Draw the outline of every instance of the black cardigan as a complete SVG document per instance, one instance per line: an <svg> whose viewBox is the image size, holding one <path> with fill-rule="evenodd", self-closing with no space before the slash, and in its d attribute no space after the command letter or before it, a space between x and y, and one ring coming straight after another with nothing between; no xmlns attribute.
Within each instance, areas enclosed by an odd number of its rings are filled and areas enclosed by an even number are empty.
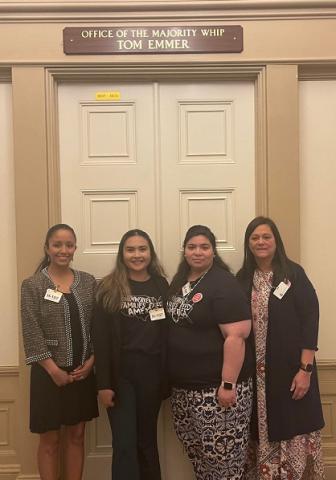
<svg viewBox="0 0 336 480"><path fill-rule="evenodd" d="M302 349L317 350L319 311L318 301L315 290L301 266L291 261L290 266L293 273L291 286L281 300L274 295L272 290L269 298L268 309L268 326L266 344L265 373L268 432L269 440L274 441L286 440L298 435L312 432L321 429L324 425L315 360L309 391L301 400L293 400L290 388L293 379L299 369ZM255 397L252 419L252 434L253 438L258 438L256 399ZM241 270L237 275L238 280L242 283L250 298L252 290L252 278L248 281L244 281Z"/></svg>
<svg viewBox="0 0 336 480"><path fill-rule="evenodd" d="M92 326L92 337L95 355L95 365L97 388L98 390L111 389L118 393L119 376L120 372L121 344L121 320L119 312L113 313L108 312L103 308L101 304L95 304ZM166 340L167 324L166 320L162 320L162 349L161 353L162 373L162 395L165 399L168 395L168 387L166 383L167 376L165 371L166 367ZM166 279L162 277L152 277L156 283L165 305L168 289L168 283Z"/></svg>

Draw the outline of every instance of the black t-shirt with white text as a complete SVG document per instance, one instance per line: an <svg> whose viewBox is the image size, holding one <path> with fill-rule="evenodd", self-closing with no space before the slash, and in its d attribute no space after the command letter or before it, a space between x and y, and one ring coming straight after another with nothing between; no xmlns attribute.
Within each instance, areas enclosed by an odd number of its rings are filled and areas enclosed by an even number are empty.
<svg viewBox="0 0 336 480"><path fill-rule="evenodd" d="M224 339L218 324L232 323L244 320L251 319L250 307L244 292L233 275L215 264L202 278L190 283L191 290L188 295L183 296L181 291L167 300L167 314L169 319L168 338L168 360L170 379L173 386L184 388L200 388L218 386L220 382L223 362L223 345ZM245 342L245 356L244 363L238 378L238 382L245 380L253 374L253 353L250 334L249 340Z"/></svg>
<svg viewBox="0 0 336 480"><path fill-rule="evenodd" d="M129 280L131 291L131 296L122 300L120 315L121 321L122 343L122 349L125 351L135 351L150 354L156 354L160 353L161 347L161 327L163 320L161 319L153 321L150 316L150 311L159 308L163 308L163 295L167 292L161 292L157 282L152 277L148 280L143 282ZM168 283L160 282L162 291L162 283L168 290Z"/></svg>

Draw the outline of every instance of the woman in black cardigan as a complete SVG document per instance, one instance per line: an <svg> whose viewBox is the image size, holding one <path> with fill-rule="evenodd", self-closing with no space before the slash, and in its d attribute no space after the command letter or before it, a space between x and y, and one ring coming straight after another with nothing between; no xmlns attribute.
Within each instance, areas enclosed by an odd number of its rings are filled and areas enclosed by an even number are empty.
<svg viewBox="0 0 336 480"><path fill-rule="evenodd" d="M164 375L165 331L165 313L163 307L168 287L168 283L157 257L151 240L147 233L137 229L126 232L120 241L115 269L102 280L98 288L97 297L98 302L95 310L92 333L95 352L95 365L99 399L107 411L112 432L113 457L112 464L112 480L160 480L161 476L157 444L157 420L163 394Z"/></svg>
<svg viewBox="0 0 336 480"><path fill-rule="evenodd" d="M257 217L246 228L244 248L244 263L237 276L248 294L251 301L256 352L256 374L255 405L252 422L252 434L251 449L246 476L247 480L286 479L298 479L321 480L325 478L321 454L320 430L324 425L317 376L316 362L314 357L317 346L319 309L317 296L313 287L301 266L288 259L278 229L272 220L266 217Z"/></svg>

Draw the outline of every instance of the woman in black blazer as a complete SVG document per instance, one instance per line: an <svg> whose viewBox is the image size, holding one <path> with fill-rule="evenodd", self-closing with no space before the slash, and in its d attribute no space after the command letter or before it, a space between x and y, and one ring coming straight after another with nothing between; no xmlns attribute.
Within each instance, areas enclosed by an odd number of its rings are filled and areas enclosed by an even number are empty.
<svg viewBox="0 0 336 480"><path fill-rule="evenodd" d="M325 478L321 455L320 429L324 426L317 376L315 353L317 347L319 312L318 300L314 288L305 273L302 267L288 259L278 229L272 220L266 217L256 217L246 228L244 248L244 263L237 276L251 299L256 355L255 403L252 420L252 447L247 469L246 479L300 479L321 480Z"/></svg>
<svg viewBox="0 0 336 480"><path fill-rule="evenodd" d="M45 255L34 275L23 281L21 292L22 331L27 364L31 365L30 406L30 431L39 434L38 465L41 480L53 480L59 477L59 454L62 454L63 473L66 480L81 480L84 463L84 443L85 423L98 416L95 380L93 370L94 358L90 334L96 284L95 278L88 273L72 269L71 264L76 248L76 236L74 230L66 224L58 224L51 227L47 233L44 247Z"/></svg>

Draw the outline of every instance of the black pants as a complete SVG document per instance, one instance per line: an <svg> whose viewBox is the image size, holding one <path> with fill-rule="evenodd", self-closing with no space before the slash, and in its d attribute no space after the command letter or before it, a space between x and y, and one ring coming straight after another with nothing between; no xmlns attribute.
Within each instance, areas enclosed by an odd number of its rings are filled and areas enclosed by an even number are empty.
<svg viewBox="0 0 336 480"><path fill-rule="evenodd" d="M112 472L112 480L161 480L160 468L157 444L157 420L161 402L160 393L160 357L136 353L126 354L122 361L122 373L117 395L115 407L107 409L112 432L112 445L113 449Z"/></svg>

